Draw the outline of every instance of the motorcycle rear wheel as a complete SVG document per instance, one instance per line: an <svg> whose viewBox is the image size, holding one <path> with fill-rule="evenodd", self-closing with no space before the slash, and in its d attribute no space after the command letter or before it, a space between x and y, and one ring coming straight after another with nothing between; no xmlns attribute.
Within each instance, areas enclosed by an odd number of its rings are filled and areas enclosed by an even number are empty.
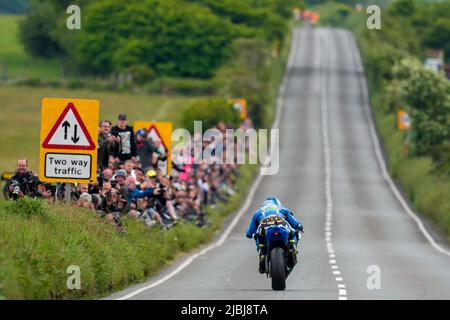
<svg viewBox="0 0 450 320"><path fill-rule="evenodd" d="M270 258L270 262L271 266L270 267L272 283L272 289L277 291L280 290L284 290L286 287L285 281L286 279L286 273L285 266L284 251L282 248L276 247L271 250Z"/></svg>

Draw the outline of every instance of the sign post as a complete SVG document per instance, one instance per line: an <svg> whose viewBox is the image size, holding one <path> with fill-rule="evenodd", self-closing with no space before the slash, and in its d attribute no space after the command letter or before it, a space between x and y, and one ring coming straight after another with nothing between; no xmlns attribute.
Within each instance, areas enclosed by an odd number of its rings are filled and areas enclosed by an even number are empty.
<svg viewBox="0 0 450 320"><path fill-rule="evenodd" d="M97 175L97 158L99 107L99 102L95 100L67 99L44 98L42 101L41 120L41 133L39 177L41 181L48 182L65 182L67 191L69 183L95 183Z"/></svg>

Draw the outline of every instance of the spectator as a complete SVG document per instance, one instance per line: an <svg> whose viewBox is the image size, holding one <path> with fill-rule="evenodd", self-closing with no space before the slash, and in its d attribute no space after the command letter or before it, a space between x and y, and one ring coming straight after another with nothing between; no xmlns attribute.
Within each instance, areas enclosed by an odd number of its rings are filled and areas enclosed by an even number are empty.
<svg viewBox="0 0 450 320"><path fill-rule="evenodd" d="M139 168L135 170L136 176L136 184L139 185L140 185L145 182L146 178L145 177L144 171L141 169Z"/></svg>
<svg viewBox="0 0 450 320"><path fill-rule="evenodd" d="M154 146L155 150L152 157L152 164L153 168L158 168L158 162L161 161L166 161L167 159L167 155L162 143L161 140L157 139L153 140L150 139Z"/></svg>
<svg viewBox="0 0 450 320"><path fill-rule="evenodd" d="M119 139L111 134L111 126L112 126L111 122L107 120L104 120L100 122L99 130L98 143L98 169L101 170L108 167L109 163L110 156L112 155L114 150L116 149L116 145L119 141Z"/></svg>
<svg viewBox="0 0 450 320"><path fill-rule="evenodd" d="M45 183L41 182L39 182L37 186L36 191L30 193L30 197L47 200L49 202L53 202L54 196L55 195L53 191L52 193L50 186L49 185L49 190L47 190L47 186Z"/></svg>
<svg viewBox="0 0 450 320"><path fill-rule="evenodd" d="M120 161L124 161L132 159L134 162L137 155L136 150L136 143L133 130L133 127L127 125L127 115L123 113L118 116L118 124L112 128L111 132L113 136L117 137L118 144L115 151L114 156L118 158Z"/></svg>
<svg viewBox="0 0 450 320"><path fill-rule="evenodd" d="M75 201L79 199L81 194L84 193L89 193L89 185L84 183L78 183L74 191L72 191L71 198Z"/></svg>
<svg viewBox="0 0 450 320"><path fill-rule="evenodd" d="M102 175L102 182L110 182L114 174L113 170L109 168L107 168L103 170Z"/></svg>
<svg viewBox="0 0 450 320"><path fill-rule="evenodd" d="M135 189L133 192L132 197L133 200L145 198L149 198L146 205L144 209L143 207L142 214L140 218L144 220L144 221L153 220L157 222L166 229L167 225L162 218L160 213L155 208L153 199L159 195L160 191L155 189L155 183L150 181L146 182L142 185L142 190ZM146 174L150 177L155 177L157 173L153 170L151 170Z"/></svg>
<svg viewBox="0 0 450 320"><path fill-rule="evenodd" d="M150 169L153 165L153 163L156 163L157 157L156 153L157 149L152 139L148 139L146 129L139 129L136 134L137 148L137 154L144 170Z"/></svg>
<svg viewBox="0 0 450 320"><path fill-rule="evenodd" d="M76 203L76 207L83 208L94 209L94 206L92 202L92 197L90 194L83 192L79 197L79 198Z"/></svg>
<svg viewBox="0 0 450 320"><path fill-rule="evenodd" d="M180 219L193 222L200 227L206 225L205 207L214 205L217 201L227 201L228 197L235 193L235 178L239 173L237 165L196 163L191 156L186 157L179 167L173 165L172 176L164 176L158 166L158 161L166 161L167 155L161 141L148 139L146 130L138 130L136 137L137 145L134 141L133 127L127 126L126 114L121 114L117 125L112 130L110 121L101 121L99 129L99 172L96 184L77 184L75 188L70 184L61 184L59 194L64 192L64 185L70 185L72 198L76 207L89 208L115 225L118 231L124 232L121 218L136 219L150 226L156 224L166 228L174 224ZM37 177L27 170L27 160L18 160L16 175L7 183L7 189L11 197L18 199L27 196L44 199L50 202L55 200L54 187L49 184L40 183ZM195 144L205 149L212 147L211 143L203 143L200 135L196 135L190 145L185 146L186 150L193 150ZM220 122L216 127L223 133L227 126ZM225 149L225 145L215 145L215 147Z"/></svg>
<svg viewBox="0 0 450 320"><path fill-rule="evenodd" d="M38 183L39 181L37 177L33 175L32 171L28 171L28 161L25 159L19 159L17 162L17 167L16 174L8 181L7 186L9 194L9 198L15 200L22 198L31 194L37 190Z"/></svg>
<svg viewBox="0 0 450 320"><path fill-rule="evenodd" d="M127 177L134 177L132 178L136 179L135 167L135 163L131 160L126 160L124 165L124 169L126 172Z"/></svg>
<svg viewBox="0 0 450 320"><path fill-rule="evenodd" d="M124 187L125 187L126 184L127 174L125 170L121 169L122 170L118 170L114 176L113 179L114 182L113 187L119 190Z"/></svg>

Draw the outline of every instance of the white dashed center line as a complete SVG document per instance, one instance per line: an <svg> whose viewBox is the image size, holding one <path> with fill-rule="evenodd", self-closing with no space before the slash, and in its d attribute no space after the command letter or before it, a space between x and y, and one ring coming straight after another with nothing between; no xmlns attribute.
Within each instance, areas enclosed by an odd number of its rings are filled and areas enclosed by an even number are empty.
<svg viewBox="0 0 450 320"><path fill-rule="evenodd" d="M321 33L321 56L322 60L321 85L321 113L322 135L322 139L324 156L325 178L326 215L325 230L325 240L332 272L333 276L342 276L338 266L335 252L333 248L332 235L333 201L331 183L331 154L328 127L328 70L329 62L328 39ZM347 292L345 284L341 283L344 279L341 277L336 277L335 279L338 284L338 300L347 300Z"/></svg>

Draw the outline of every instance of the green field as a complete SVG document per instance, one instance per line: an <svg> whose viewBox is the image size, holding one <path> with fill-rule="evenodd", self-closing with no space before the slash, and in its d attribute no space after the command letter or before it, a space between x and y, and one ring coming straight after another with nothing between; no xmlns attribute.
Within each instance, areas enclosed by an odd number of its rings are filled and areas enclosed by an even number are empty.
<svg viewBox="0 0 450 320"><path fill-rule="evenodd" d="M56 60L44 60L33 57L26 53L19 39L19 23L22 18L21 16L0 14L0 79L4 79L5 71L8 79L29 78L35 78L37 77L52 80L59 78L59 62Z"/></svg>
<svg viewBox="0 0 450 320"><path fill-rule="evenodd" d="M0 144L2 148L0 160L0 171L14 170L17 159L25 157L30 160L30 168L35 172L38 168L39 143L40 131L40 115L41 101L43 97L64 98L96 99L100 100L100 118L111 120L114 124L119 113L123 112L127 113L129 122L140 120L149 121L153 120L170 121L177 125L181 109L188 104L191 98L142 95L91 91L85 90L72 90L49 88L15 87L7 86L0 86L0 126L2 130L0 137Z"/></svg>

